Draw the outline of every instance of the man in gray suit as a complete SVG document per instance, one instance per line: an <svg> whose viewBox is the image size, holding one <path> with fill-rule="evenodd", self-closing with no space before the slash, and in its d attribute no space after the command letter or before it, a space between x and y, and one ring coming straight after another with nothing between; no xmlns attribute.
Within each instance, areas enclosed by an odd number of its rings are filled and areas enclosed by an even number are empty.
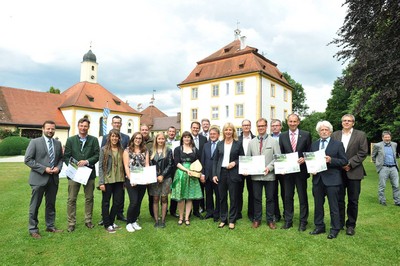
<svg viewBox="0 0 400 266"><path fill-rule="evenodd" d="M45 215L46 231L54 233L63 231L55 228L55 204L59 181L59 173L61 170L63 163L62 144L57 140L53 139L56 127L55 122L51 121L45 121L42 127L42 129L44 136L31 140L25 154L25 164L31 168L29 180L29 183L32 189L29 213L29 232L32 237L37 239L41 238L38 227L38 211L42 201L43 196L45 195L46 201Z"/></svg>
<svg viewBox="0 0 400 266"><path fill-rule="evenodd" d="M368 154L368 144L366 134L359 130L354 129L355 117L350 114L345 114L342 118L342 130L336 131L331 135L332 139L342 142L345 149L346 155L348 162L343 168L342 172L343 186L341 189L339 196L339 207L341 226L347 225L346 234L352 236L355 234L356 223L358 215L358 207L359 197L361 190L361 181L366 174L363 163ZM346 212L345 197L347 191L348 202L347 207L347 220L345 223Z"/></svg>
<svg viewBox="0 0 400 266"><path fill-rule="evenodd" d="M389 178L392 186L393 192L393 198L396 206L400 206L399 178L398 172L399 170L398 164L396 158L397 143L391 141L391 133L388 131L383 131L382 136L383 141L375 144L372 150L372 159L376 166L377 171L379 175L379 183L378 194L379 200L381 205L386 206L385 190L386 184L387 179Z"/></svg>

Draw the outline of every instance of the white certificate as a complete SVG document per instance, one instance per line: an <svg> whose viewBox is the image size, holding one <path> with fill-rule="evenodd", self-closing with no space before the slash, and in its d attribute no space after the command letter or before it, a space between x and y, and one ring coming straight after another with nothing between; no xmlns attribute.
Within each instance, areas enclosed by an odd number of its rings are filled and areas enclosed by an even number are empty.
<svg viewBox="0 0 400 266"><path fill-rule="evenodd" d="M239 174L256 175L264 175L265 173L265 156L263 155L259 155L255 156L239 156Z"/></svg>
<svg viewBox="0 0 400 266"><path fill-rule="evenodd" d="M71 157L67 168L65 172L66 175L72 180L81 184L86 185L92 171L92 169L86 166L80 167L77 165L78 161Z"/></svg>
<svg viewBox="0 0 400 266"><path fill-rule="evenodd" d="M147 167L142 167L131 169L130 174L130 183L133 184L145 185L148 184L155 183L157 182L156 167L155 165Z"/></svg>
<svg viewBox="0 0 400 266"><path fill-rule="evenodd" d="M274 154L274 170L275 174L286 174L300 172L300 166L298 162L298 155L297 151L292 153L286 154Z"/></svg>
<svg viewBox="0 0 400 266"><path fill-rule="evenodd" d="M305 152L303 153L308 173L316 173L321 172L327 170L327 166L325 156L325 151L323 150L318 150L320 151L312 152Z"/></svg>

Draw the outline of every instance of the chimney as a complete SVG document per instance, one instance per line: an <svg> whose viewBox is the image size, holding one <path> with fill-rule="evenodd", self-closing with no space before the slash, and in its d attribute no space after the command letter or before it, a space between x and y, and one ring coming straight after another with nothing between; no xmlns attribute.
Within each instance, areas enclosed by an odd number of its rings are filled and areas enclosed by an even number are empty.
<svg viewBox="0 0 400 266"><path fill-rule="evenodd" d="M241 36L240 39L240 50L243 50L246 46L246 42L245 44L246 40L246 36Z"/></svg>

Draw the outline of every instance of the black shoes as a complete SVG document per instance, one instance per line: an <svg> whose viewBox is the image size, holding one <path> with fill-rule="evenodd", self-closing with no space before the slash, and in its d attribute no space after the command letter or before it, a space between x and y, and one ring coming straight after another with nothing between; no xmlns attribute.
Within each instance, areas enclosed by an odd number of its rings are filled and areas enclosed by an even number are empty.
<svg viewBox="0 0 400 266"><path fill-rule="evenodd" d="M327 239L333 239L337 237L337 233L330 233L327 237Z"/></svg>
<svg viewBox="0 0 400 266"><path fill-rule="evenodd" d="M385 206L387 206L386 202L382 201L380 201L380 205Z"/></svg>
<svg viewBox="0 0 400 266"><path fill-rule="evenodd" d="M301 223L300 224L298 230L302 232L306 231L307 223L303 223L305 222Z"/></svg>
<svg viewBox="0 0 400 266"><path fill-rule="evenodd" d="M205 219L204 218L200 213L193 213L193 215L197 217L201 220Z"/></svg>
<svg viewBox="0 0 400 266"><path fill-rule="evenodd" d="M355 235L355 231L353 227L348 227L346 230L346 234L351 236Z"/></svg>
<svg viewBox="0 0 400 266"><path fill-rule="evenodd" d="M118 215L117 218L117 220L124 221L122 222L127 222L127 221L126 217L122 215Z"/></svg>
<svg viewBox="0 0 400 266"><path fill-rule="evenodd" d="M285 222L283 226L282 225L281 229L285 229L285 230L290 228L293 227L293 223L291 222Z"/></svg>
<svg viewBox="0 0 400 266"><path fill-rule="evenodd" d="M315 228L314 230L310 232L310 235L316 235L321 234L326 232L325 228Z"/></svg>

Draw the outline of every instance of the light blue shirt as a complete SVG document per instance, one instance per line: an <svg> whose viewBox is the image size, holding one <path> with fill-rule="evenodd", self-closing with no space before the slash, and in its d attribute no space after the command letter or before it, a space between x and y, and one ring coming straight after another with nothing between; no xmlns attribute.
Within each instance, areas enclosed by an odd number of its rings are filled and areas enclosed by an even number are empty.
<svg viewBox="0 0 400 266"><path fill-rule="evenodd" d="M388 144L384 143L384 152L385 156L384 161L384 165L391 166L396 165L395 161L394 160L394 156L392 147L390 143Z"/></svg>
<svg viewBox="0 0 400 266"><path fill-rule="evenodd" d="M324 151L327 147L329 143L330 139L330 138L329 136L326 140L325 138L324 149L323 147ZM322 148L322 139L320 139L319 150L323 149Z"/></svg>

